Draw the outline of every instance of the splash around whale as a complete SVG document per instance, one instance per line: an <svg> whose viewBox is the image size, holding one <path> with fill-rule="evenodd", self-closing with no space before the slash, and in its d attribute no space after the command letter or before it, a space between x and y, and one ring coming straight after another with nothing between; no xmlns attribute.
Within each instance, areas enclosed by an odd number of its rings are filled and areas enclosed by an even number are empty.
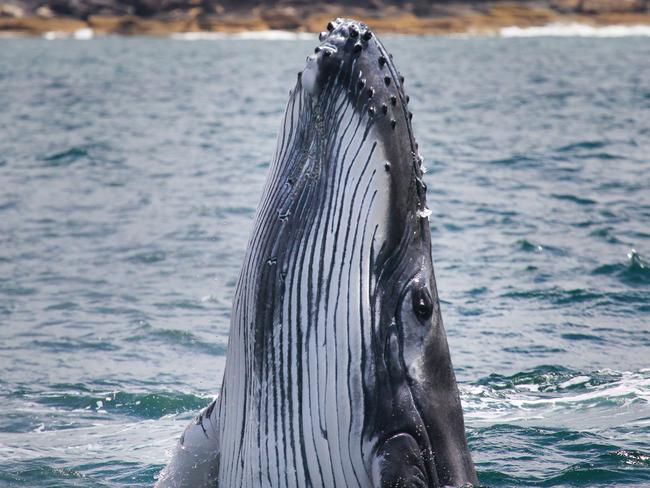
<svg viewBox="0 0 650 488"><path fill-rule="evenodd" d="M290 95L275 154L257 212L233 302L227 361L220 395L186 429L168 465L160 475L157 487L436 487L478 483L466 440L461 405L442 321L431 256L431 240L421 159L413 133L404 82L387 50L367 26L354 20L338 19L329 23Z"/></svg>

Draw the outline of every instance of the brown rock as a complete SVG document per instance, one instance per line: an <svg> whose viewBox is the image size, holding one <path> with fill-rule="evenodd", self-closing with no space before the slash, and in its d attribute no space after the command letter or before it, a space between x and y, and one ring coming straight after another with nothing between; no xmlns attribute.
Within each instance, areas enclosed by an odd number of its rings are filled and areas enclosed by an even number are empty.
<svg viewBox="0 0 650 488"><path fill-rule="evenodd" d="M26 16L21 19L6 18L0 17L0 31L18 32L30 35L41 35L46 32L53 31L68 33L87 27L86 23L77 19L61 17L54 17L50 19L45 19L35 16Z"/></svg>
<svg viewBox="0 0 650 488"><path fill-rule="evenodd" d="M574 12L577 10L580 0L551 0L550 4L551 8L559 11L565 13Z"/></svg>
<svg viewBox="0 0 650 488"><path fill-rule="evenodd" d="M24 10L20 7L16 5L10 4L0 4L0 17L5 17L18 19L24 17Z"/></svg>
<svg viewBox="0 0 650 488"><path fill-rule="evenodd" d="M225 12L225 8L221 4L208 0L202 0L202 7L205 14L219 15L223 15Z"/></svg>
<svg viewBox="0 0 650 488"><path fill-rule="evenodd" d="M587 13L599 13L622 12L633 12L641 10L642 2L638 0L580 0L579 11Z"/></svg>
<svg viewBox="0 0 650 488"><path fill-rule="evenodd" d="M262 10L261 17L268 25L270 29L287 30L291 30L299 28L302 24L302 23L298 16L297 11L294 7L274 7L274 8Z"/></svg>
<svg viewBox="0 0 650 488"><path fill-rule="evenodd" d="M35 15L40 18L45 19L50 19L54 17L54 14L48 5L42 5L35 10Z"/></svg>
<svg viewBox="0 0 650 488"><path fill-rule="evenodd" d="M162 7L162 0L130 0L128 3L132 5L134 10L135 15L143 17L149 17L154 15L160 11Z"/></svg>
<svg viewBox="0 0 650 488"><path fill-rule="evenodd" d="M613 13L638 12L646 11L647 0L551 0L551 6L563 12L572 12L590 14Z"/></svg>

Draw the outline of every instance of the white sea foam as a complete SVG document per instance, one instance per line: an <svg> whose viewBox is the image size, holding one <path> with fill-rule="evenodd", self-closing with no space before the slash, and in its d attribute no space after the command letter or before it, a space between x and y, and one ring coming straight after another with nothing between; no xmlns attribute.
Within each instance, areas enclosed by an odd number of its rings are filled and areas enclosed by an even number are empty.
<svg viewBox="0 0 650 488"><path fill-rule="evenodd" d="M43 34L42 37L47 40L54 40L67 38L67 36L65 33L57 31L48 31Z"/></svg>
<svg viewBox="0 0 650 488"><path fill-rule="evenodd" d="M74 32L72 37L75 39L80 40L88 40L93 38L94 36L94 32L92 29L88 28L82 28L75 31Z"/></svg>
<svg viewBox="0 0 650 488"><path fill-rule="evenodd" d="M589 382L590 381L590 377L588 376L582 375L573 378L564 382L559 385L559 388L564 389L568 388L573 386L582 385Z"/></svg>
<svg viewBox="0 0 650 488"><path fill-rule="evenodd" d="M313 40L318 35L313 33L297 32L299 33L280 30L269 30L265 31L251 31L234 33L216 32L190 32L174 33L170 35L171 39L190 41L213 40L231 39L240 40Z"/></svg>
<svg viewBox="0 0 650 488"><path fill-rule="evenodd" d="M499 32L499 36L508 38L517 37L600 37L611 38L615 37L650 36L650 25L622 25L594 26L578 23L553 23L544 26L534 27L519 27L515 26L502 28Z"/></svg>
<svg viewBox="0 0 650 488"><path fill-rule="evenodd" d="M510 389L496 389L488 385L461 385L462 399L466 419L472 424L513 423L539 421L560 423L564 420L576 421L575 416L588 421L585 410L594 409L593 416L602 420L600 413L596 413L600 408L609 411L613 404L620 406L626 405L631 412L630 407L634 403L641 413L641 417L627 419L631 422L647 416L650 411L650 376L646 371L620 373L620 378L603 384L589 385L591 378L580 374L559 384L553 391L540 392L538 386L533 384L522 384Z"/></svg>
<svg viewBox="0 0 650 488"><path fill-rule="evenodd" d="M78 40L89 40L94 38L94 33L93 29L87 28L82 28L70 33L58 31L51 31L45 32L42 36L44 39L49 40L70 39L70 38Z"/></svg>

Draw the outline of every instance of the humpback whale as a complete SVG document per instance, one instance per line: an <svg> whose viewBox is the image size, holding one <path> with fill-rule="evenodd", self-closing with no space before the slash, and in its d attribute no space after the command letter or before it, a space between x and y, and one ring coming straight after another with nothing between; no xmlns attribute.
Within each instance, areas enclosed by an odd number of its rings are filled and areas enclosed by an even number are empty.
<svg viewBox="0 0 650 488"><path fill-rule="evenodd" d="M168 465L159 476L157 487L305 487L346 488L462 486L478 483L466 439L461 403L442 320L431 255L431 238L422 163L413 131L404 80L384 46L364 23L345 18L330 22L290 94L275 153L257 211L233 301L227 358L220 395L185 429Z"/></svg>

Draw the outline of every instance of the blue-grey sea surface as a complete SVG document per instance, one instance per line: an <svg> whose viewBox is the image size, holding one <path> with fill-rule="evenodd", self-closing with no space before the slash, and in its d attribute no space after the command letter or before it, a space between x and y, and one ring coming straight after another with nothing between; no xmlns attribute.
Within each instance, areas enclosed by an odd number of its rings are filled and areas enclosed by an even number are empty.
<svg viewBox="0 0 650 488"><path fill-rule="evenodd" d="M219 390L224 366L233 291L290 87L317 41L124 39L109 38L86 41L0 40L0 487L150 487L185 425ZM650 486L650 39L388 37L383 40L406 78L415 131L425 163L434 258L442 309L464 405L469 441L482 483L492 487Z"/></svg>

